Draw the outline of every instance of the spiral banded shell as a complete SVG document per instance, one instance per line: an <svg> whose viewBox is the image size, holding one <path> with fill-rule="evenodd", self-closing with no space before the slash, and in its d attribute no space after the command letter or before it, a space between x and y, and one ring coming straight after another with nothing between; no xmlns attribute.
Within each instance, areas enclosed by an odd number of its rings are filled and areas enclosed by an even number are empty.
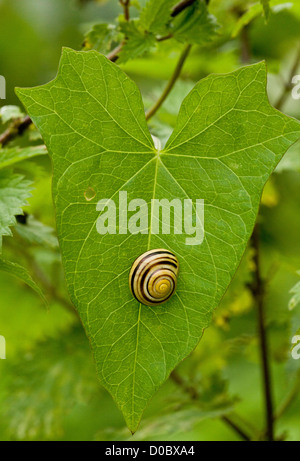
<svg viewBox="0 0 300 461"><path fill-rule="evenodd" d="M167 301L175 292L177 284L177 278L179 269L179 265L176 255L170 251L163 249L155 249L147 252L138 257L133 264L129 276L129 283L131 291L135 298L142 304L150 306L157 306Z"/></svg>

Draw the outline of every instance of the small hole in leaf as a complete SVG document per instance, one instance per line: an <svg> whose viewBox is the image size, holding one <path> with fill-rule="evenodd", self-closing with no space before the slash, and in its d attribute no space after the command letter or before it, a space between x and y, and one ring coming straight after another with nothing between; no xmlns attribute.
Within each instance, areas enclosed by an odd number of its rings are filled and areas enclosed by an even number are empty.
<svg viewBox="0 0 300 461"><path fill-rule="evenodd" d="M96 194L95 190L91 187L90 187L85 191L84 196L87 201L91 201L96 195Z"/></svg>

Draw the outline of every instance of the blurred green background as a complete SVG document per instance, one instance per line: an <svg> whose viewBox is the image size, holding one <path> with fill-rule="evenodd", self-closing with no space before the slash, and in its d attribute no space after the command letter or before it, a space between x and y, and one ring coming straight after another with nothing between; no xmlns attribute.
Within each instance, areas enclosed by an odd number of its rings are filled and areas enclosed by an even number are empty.
<svg viewBox="0 0 300 461"><path fill-rule="evenodd" d="M78 319L70 307L64 284L59 252L53 230L43 231L43 241L29 241L20 222L14 230L14 238L4 238L4 256L29 267L34 278L48 289L49 307L45 307L37 296L19 281L0 273L0 332L7 340L7 360L0 360L0 440L122 440L131 438L120 413L110 396L98 384L88 343ZM198 348L179 366L178 371L186 384L195 386L199 391L199 401L193 402L171 379L160 389L147 410L134 440L240 440L221 417L233 411L242 426L262 427L264 415L256 323L256 309L249 288L253 270L253 254L249 248L233 282L215 315L213 324L206 332ZM300 361L290 359L291 339L300 327L300 305L289 311L290 290L299 281L300 258L300 146L298 142L289 152L266 187L263 198L260 217L262 244L262 271L268 282L265 300L271 349L274 399L278 408L299 380ZM216 16L221 26L219 37L205 48L195 47L174 90L150 125L152 132L164 140L172 130L181 101L197 80L212 72L230 72L245 63L266 59L269 72L268 91L271 102L276 104L288 83L300 42L300 9L297 1L274 9L267 24L261 14L234 38L232 34L242 11L252 2L212 0L210 9ZM122 11L117 0L104 1L48 0L0 0L0 72L7 80L7 99L0 104L19 104L14 92L14 86L32 86L44 83L55 77L62 46L81 49L85 34L94 23L113 21ZM159 96L176 62L181 46L161 43L157 52L121 65L139 85L147 108ZM51 164L46 156L22 163L17 169L34 181L33 195L25 211L50 228L56 228L51 197ZM293 401L277 424L277 435L286 434L287 440L300 440L300 398L296 389ZM300 102L292 99L287 90L282 111L300 119ZM296 65L294 72L300 74L300 67Z"/></svg>

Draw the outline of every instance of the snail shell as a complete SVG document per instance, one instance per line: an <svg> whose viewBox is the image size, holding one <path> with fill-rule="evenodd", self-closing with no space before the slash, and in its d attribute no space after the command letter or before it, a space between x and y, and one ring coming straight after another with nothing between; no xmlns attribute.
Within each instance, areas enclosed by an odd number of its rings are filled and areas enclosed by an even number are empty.
<svg viewBox="0 0 300 461"><path fill-rule="evenodd" d="M157 306L167 301L175 292L177 284L177 279L179 268L179 263L175 254L170 251L163 249L155 249L147 252L138 257L133 264L129 276L129 283L131 291L135 298L142 304L150 306Z"/></svg>

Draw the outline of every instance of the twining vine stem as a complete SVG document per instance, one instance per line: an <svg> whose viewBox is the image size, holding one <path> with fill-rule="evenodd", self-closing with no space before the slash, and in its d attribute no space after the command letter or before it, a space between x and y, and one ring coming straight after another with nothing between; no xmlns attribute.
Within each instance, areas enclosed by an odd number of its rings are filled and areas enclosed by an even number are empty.
<svg viewBox="0 0 300 461"><path fill-rule="evenodd" d="M264 393L265 398L267 437L269 441L274 441L274 415L273 406L272 389L270 368L269 359L269 353L267 337L264 302L264 282L261 275L260 264L260 241L259 224L256 223L251 239L253 249L255 250L254 257L255 270L254 273L254 280L251 287L253 296L256 301L257 307L258 328L258 332L260 340L260 349L262 366Z"/></svg>
<svg viewBox="0 0 300 461"><path fill-rule="evenodd" d="M126 44L127 39L126 36L119 45L107 55L107 59L108 59L113 62L115 62L118 58L118 56L122 49L125 44ZM124 12L124 17L127 22L130 20L130 0L119 0L121 5L122 5Z"/></svg>
<svg viewBox="0 0 300 461"><path fill-rule="evenodd" d="M195 0L183 0L178 3L178 4L174 6L171 15L172 17L176 17L179 14L185 9L190 6L194 3L195 3Z"/></svg>
<svg viewBox="0 0 300 461"><path fill-rule="evenodd" d="M296 73L299 65L300 63L300 45L299 43L298 48L294 62L291 69L287 80L284 86L283 92L282 93L278 100L275 104L275 108L279 110L281 110L289 95L292 89L292 79Z"/></svg>
<svg viewBox="0 0 300 461"><path fill-rule="evenodd" d="M130 11L129 13L130 5L130 0L120 0L120 2L123 7L124 13L124 17L126 21L129 21L130 17Z"/></svg>
<svg viewBox="0 0 300 461"><path fill-rule="evenodd" d="M146 120L148 120L156 113L168 96L172 90L176 82L180 75L183 68L185 62L189 54L191 49L191 45L186 45L183 50L175 69L165 89L160 97L156 102L146 113Z"/></svg>

